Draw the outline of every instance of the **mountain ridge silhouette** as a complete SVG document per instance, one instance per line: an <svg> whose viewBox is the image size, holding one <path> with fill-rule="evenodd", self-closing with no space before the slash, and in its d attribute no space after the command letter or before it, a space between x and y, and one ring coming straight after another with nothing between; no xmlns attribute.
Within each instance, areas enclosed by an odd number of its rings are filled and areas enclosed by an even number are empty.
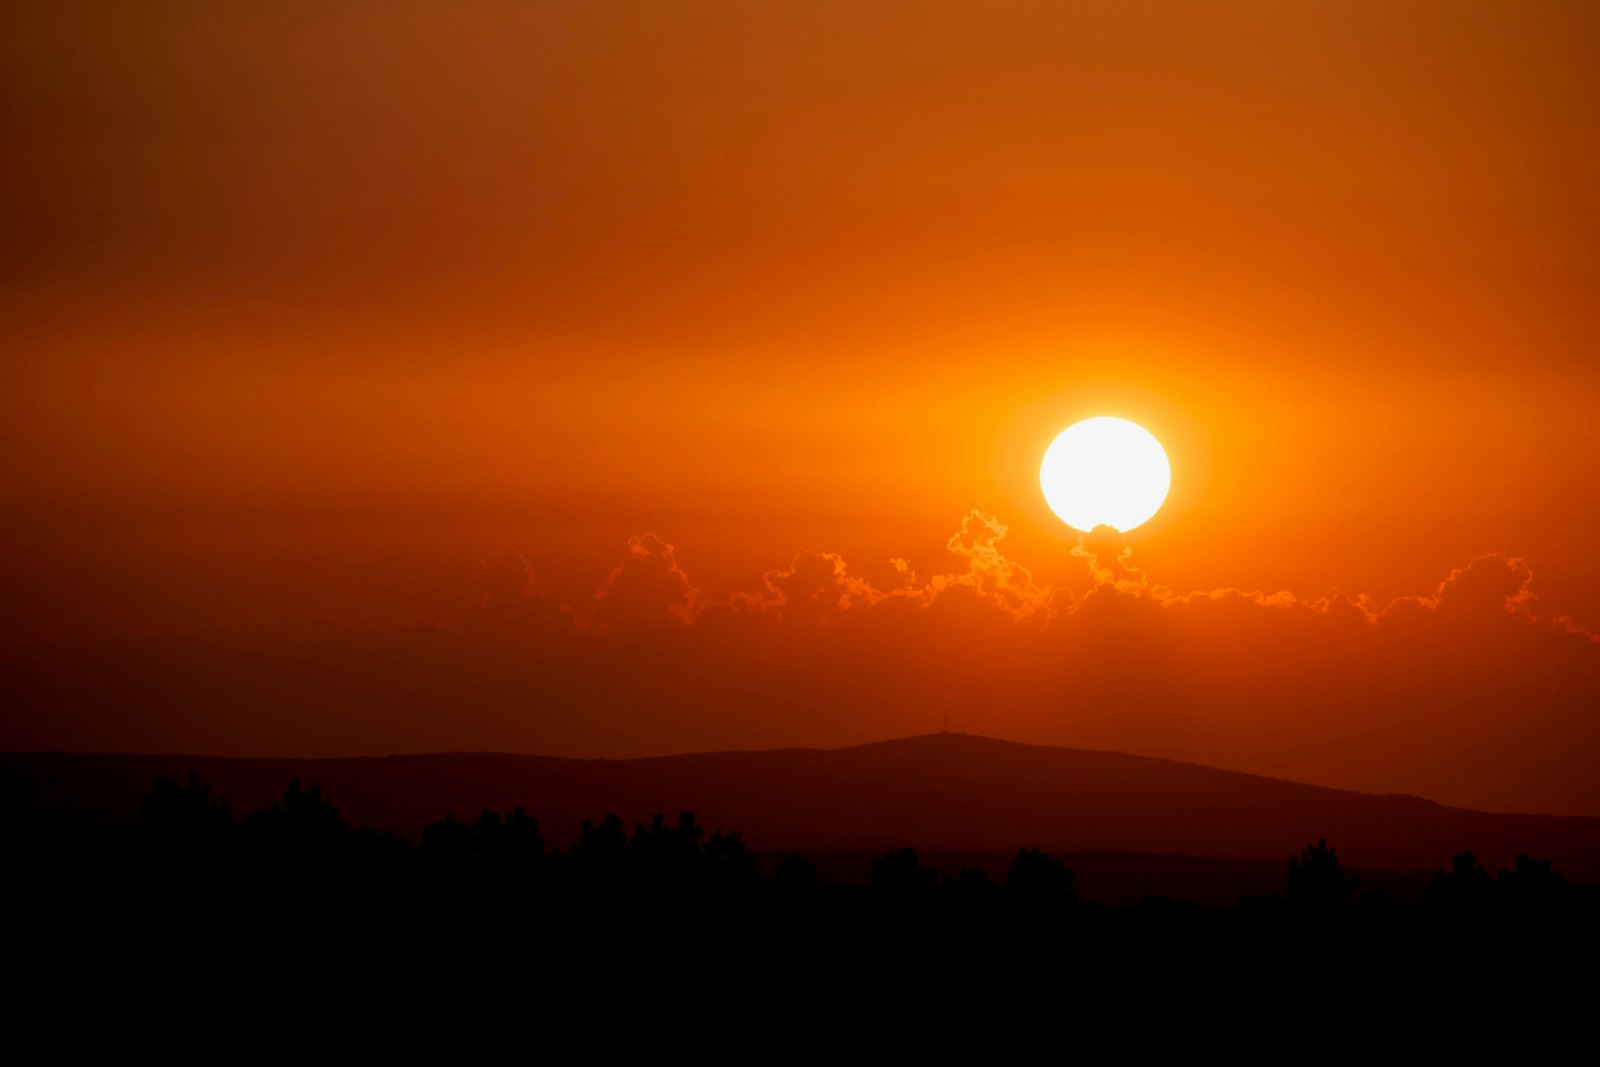
<svg viewBox="0 0 1600 1067"><path fill-rule="evenodd" d="M1124 752L1039 746L963 733L935 733L831 749L805 748L709 752L621 759L585 759L490 752L457 752L317 759L136 754L0 753L6 803L57 816L114 823L131 820L144 793L159 774L183 780L192 771L241 811L271 802L291 777L321 783L351 823L414 837L429 821L521 806L539 818L552 842L571 841L581 820L613 811L628 821L647 821L656 811L694 810L705 826L741 830L752 847L767 850L918 848L956 852L1001 851L1032 845L1059 852L1096 850L1279 861L1320 836L1331 840L1353 866L1402 871L1447 867L1453 855L1470 848L1492 867L1511 864L1519 852L1548 858L1576 881L1600 881L1600 818L1489 812L1447 806L1411 794L1367 794Z"/></svg>

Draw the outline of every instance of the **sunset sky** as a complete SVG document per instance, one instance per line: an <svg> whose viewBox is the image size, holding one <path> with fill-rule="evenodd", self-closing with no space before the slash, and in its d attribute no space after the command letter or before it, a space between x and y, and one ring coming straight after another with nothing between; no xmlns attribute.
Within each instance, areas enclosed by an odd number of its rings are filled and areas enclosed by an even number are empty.
<svg viewBox="0 0 1600 1067"><path fill-rule="evenodd" d="M470 748L598 757L866 741L942 729L1162 756L1325 784L1501 809L1600 815L1600 561L1593 529L1600 516L1600 9L1591 4L1370 3L82 4L0 5L0 489L4 490L0 747L324 756ZM1039 493L1039 460L1059 430L1090 415L1121 415L1156 434L1173 465L1167 505L1120 546L1080 543Z"/></svg>

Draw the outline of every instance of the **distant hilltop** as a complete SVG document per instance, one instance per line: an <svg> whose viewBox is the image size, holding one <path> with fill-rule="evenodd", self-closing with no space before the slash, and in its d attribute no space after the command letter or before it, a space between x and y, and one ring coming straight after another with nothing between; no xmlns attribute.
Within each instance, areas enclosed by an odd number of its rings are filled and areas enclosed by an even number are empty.
<svg viewBox="0 0 1600 1067"><path fill-rule="evenodd" d="M1519 852L1549 859L1573 881L1600 882L1600 819L1494 813L1450 808L1416 797L1362 794L1122 753L1028 745L948 732L832 750L799 749L711 753L619 760L587 760L489 752L315 760L124 754L13 753L0 755L3 803L10 810L105 822L128 821L158 775L185 780L192 771L241 812L269 805L291 778L320 783L351 825L393 830L414 840L422 826L449 813L463 818L520 807L538 818L554 842L574 839L580 822L612 811L631 824L659 812L694 811L703 825L741 830L752 848L770 850L915 848L956 852L1003 851L1032 844L1051 851L1105 850L1283 861L1313 839L1327 838L1351 866L1404 871L1447 867L1454 855L1470 848L1492 869L1511 865Z"/></svg>

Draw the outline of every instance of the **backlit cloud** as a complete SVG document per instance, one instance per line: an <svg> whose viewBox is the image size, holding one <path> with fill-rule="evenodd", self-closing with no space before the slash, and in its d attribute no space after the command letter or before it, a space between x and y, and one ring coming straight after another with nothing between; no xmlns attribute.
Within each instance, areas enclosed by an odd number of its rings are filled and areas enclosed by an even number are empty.
<svg viewBox="0 0 1600 1067"><path fill-rule="evenodd" d="M119 749L230 751L228 738L250 738L251 750L335 754L475 748L596 756L855 743L950 728L1032 742L1135 752L1368 791L1411 792L1478 807L1600 814L1599 648L1593 631L1568 618L1538 619L1532 567L1517 556L1484 555L1445 576L1432 590L1381 603L1368 596L1226 589L1175 591L1151 580L1115 532L1094 532L1080 545L1084 592L1048 587L1002 550L1006 528L997 518L973 511L958 524L944 561L893 560L883 588L861 577L840 553L806 549L733 594L708 598L659 536L640 534L583 605L563 605L543 590L523 554L507 547L487 554L462 609L450 618L375 626L323 619L267 632L152 637L100 652L96 671L70 671L42 660L15 665L17 706L49 710L9 722L10 745L49 748L52 731L85 733L88 718L116 724L107 735ZM228 731L215 728L218 694L228 697Z"/></svg>
<svg viewBox="0 0 1600 1067"><path fill-rule="evenodd" d="M1009 530L993 517L974 510L962 519L959 530L948 540L947 549L968 566L965 571L934 577L927 588L929 599L937 598L958 587L965 587L1009 613L1016 619L1035 618L1042 622L1047 621L1054 609L1055 594L1051 589L1036 584L1031 571L1003 555L998 546Z"/></svg>
<svg viewBox="0 0 1600 1067"><path fill-rule="evenodd" d="M616 631L634 632L685 625L693 621L701 595L675 560L674 547L651 533L629 538L627 555L606 578L595 594L593 620L599 628Z"/></svg>

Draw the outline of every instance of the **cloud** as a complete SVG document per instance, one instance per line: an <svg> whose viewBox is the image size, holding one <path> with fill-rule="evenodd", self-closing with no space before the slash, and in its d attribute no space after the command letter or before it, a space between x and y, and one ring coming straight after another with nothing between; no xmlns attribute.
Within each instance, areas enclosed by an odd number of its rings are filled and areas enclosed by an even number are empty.
<svg viewBox="0 0 1600 1067"><path fill-rule="evenodd" d="M1095 531L1082 542L1083 594L1047 586L1004 551L1006 528L996 517L972 511L959 522L941 566L894 560L882 587L865 580L838 552L804 550L731 596L708 598L682 569L673 546L652 534L636 535L590 599L574 611L545 593L523 554L507 547L487 554L459 613L435 622L371 627L328 618L268 633L168 638L97 657L95 670L27 663L34 702L52 713L29 720L29 746L46 746L72 715L113 717L118 748L227 750L228 735L285 751L332 754L472 748L616 757L691 750L839 745L938 730L947 714L954 729L1038 743L1135 752L1368 791L1410 792L1477 807L1599 814L1600 640L1570 618L1537 619L1533 569L1515 555L1484 555L1447 574L1431 591L1381 604L1362 594L1307 595L1228 588L1176 592L1151 580L1115 532ZM232 693L228 732L218 727L215 693Z"/></svg>
<svg viewBox="0 0 1600 1067"><path fill-rule="evenodd" d="M960 528L947 542L948 551L968 565L964 572L935 576L924 590L928 599L933 602L955 591L965 589L1006 612L1015 620L1034 619L1044 623L1054 612L1057 594L1048 587L1038 585L1028 569L1007 558L997 547L1009 529L995 518L974 510L961 520Z"/></svg>
<svg viewBox="0 0 1600 1067"><path fill-rule="evenodd" d="M1097 584L1113 584L1128 587L1144 587L1147 583L1143 572L1127 563L1133 552L1121 533L1112 527L1101 524L1080 537L1070 554L1086 559Z"/></svg>
<svg viewBox="0 0 1600 1067"><path fill-rule="evenodd" d="M516 549L506 546L491 552L480 561L480 569L475 585L476 597L481 604L519 598L533 587L532 569L524 558Z"/></svg>
<svg viewBox="0 0 1600 1067"><path fill-rule="evenodd" d="M606 578L595 594L592 619L595 626L607 631L635 633L680 627L693 622L700 603L700 594L676 560L674 547L652 533L628 538L628 554Z"/></svg>
<svg viewBox="0 0 1600 1067"><path fill-rule="evenodd" d="M568 631L574 623L570 609L556 598L538 588L530 565L517 549L507 546L492 551L481 560L471 602L456 620L455 625L476 635L511 640L547 636L554 631Z"/></svg>
<svg viewBox="0 0 1600 1067"><path fill-rule="evenodd" d="M1535 620L1531 607L1536 597L1532 589L1533 573L1524 559L1496 554L1486 554L1475 559L1464 568L1454 570L1440 585L1432 598L1434 608L1442 614L1461 615L1476 613L1493 613L1498 609L1521 621L1531 622Z"/></svg>
<svg viewBox="0 0 1600 1067"><path fill-rule="evenodd" d="M916 573L907 559L895 557L888 560L895 573L895 590L909 590L917 588L916 583Z"/></svg>
<svg viewBox="0 0 1600 1067"><path fill-rule="evenodd" d="M964 610L1001 614L1014 620L1035 619L1042 624L1053 613L1056 600L1069 594L1037 584L1029 570L1006 557L998 548L1008 529L993 517L974 510L962 519L958 530L948 539L947 548L962 568L933 576L921 584L910 561L899 557L888 561L894 573L888 588L879 589L865 579L851 574L847 563L839 553L809 550L796 555L787 568L763 573L761 591L736 593L720 603L703 605L702 616L720 621L726 614L764 616L792 628L835 624L847 614L858 616L880 607L886 612L929 611L940 617Z"/></svg>
<svg viewBox="0 0 1600 1067"><path fill-rule="evenodd" d="M1446 620L1503 621L1505 617L1529 624L1538 620L1531 608L1536 600L1531 567L1524 559L1495 553L1485 554L1452 571L1430 594L1399 597L1385 605L1364 594L1337 593L1306 600L1285 589L1271 593L1227 588L1177 593L1164 586L1151 583L1144 572L1129 562L1133 554L1124 537L1113 528L1102 526L1081 537L1071 554L1084 559L1099 590L1147 597L1174 609L1249 605L1261 609L1295 608L1376 625L1384 621L1403 622L1422 612Z"/></svg>
<svg viewBox="0 0 1600 1067"><path fill-rule="evenodd" d="M910 560L891 558L894 575L887 589L852 574L840 553L811 550L799 552L786 568L766 571L756 592L738 592L718 602L708 602L676 562L673 546L648 533L628 539L629 552L598 589L591 618L597 628L637 630L663 626L685 627L723 616L762 618L790 629L829 626L852 614L859 634L871 615L927 615L931 621L977 613L1030 622L1057 641L1083 628L1074 621L1144 615L1154 627L1147 609L1164 608L1169 626L1183 627L1196 618L1232 630L1280 626L1287 620L1324 620L1330 629L1415 625L1422 618L1442 623L1536 623L1532 569L1522 558L1490 553L1448 574L1431 593L1397 598L1385 605L1366 595L1340 592L1307 599L1288 591L1269 592L1224 588L1179 593L1154 582L1132 562L1133 551L1119 531L1102 526L1081 537L1071 554L1084 560L1093 587L1082 597L1038 583L1030 570L999 550L1008 528L995 517L975 510L965 515L945 546L961 567L935 574L921 583ZM493 585L501 597L528 579L521 556L502 550L486 559L479 589ZM1549 624L1563 631L1598 640L1592 632L1563 617Z"/></svg>
<svg viewBox="0 0 1600 1067"><path fill-rule="evenodd" d="M1552 620L1553 625L1572 635L1582 637L1596 644L1600 644L1600 633L1580 625L1573 621L1571 617L1563 614L1556 617Z"/></svg>
<svg viewBox="0 0 1600 1067"><path fill-rule="evenodd" d="M777 613L788 622L827 625L845 611L871 605L887 596L863 579L851 576L843 558L835 553L807 551L795 556L788 569L768 571L763 575L764 593L759 602L763 608Z"/></svg>

